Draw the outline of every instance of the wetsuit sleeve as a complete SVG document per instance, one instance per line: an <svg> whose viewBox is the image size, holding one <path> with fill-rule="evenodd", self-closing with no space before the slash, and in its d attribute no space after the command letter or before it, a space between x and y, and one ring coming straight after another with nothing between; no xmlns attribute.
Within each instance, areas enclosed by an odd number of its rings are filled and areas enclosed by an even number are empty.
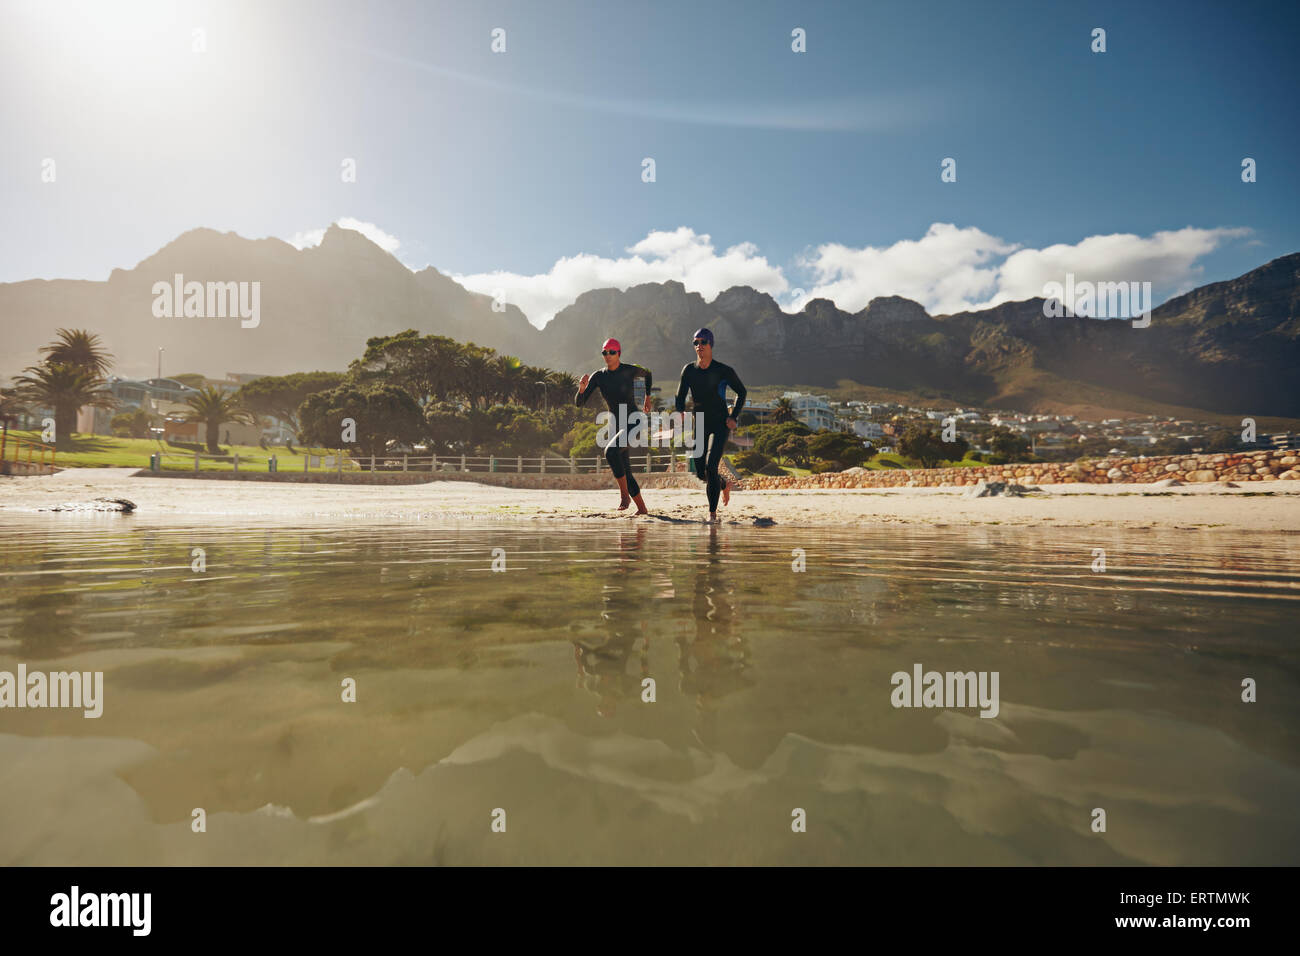
<svg viewBox="0 0 1300 956"><path fill-rule="evenodd" d="M729 373L728 378L730 386L737 396L729 417L738 419L741 412L744 406L747 392L745 387L732 368L728 365Z"/></svg>
<svg viewBox="0 0 1300 956"><path fill-rule="evenodd" d="M591 394L597 387L597 380L601 372L597 371L590 376L587 388L578 392L575 399L575 404L580 407L585 405Z"/></svg>
<svg viewBox="0 0 1300 956"><path fill-rule="evenodd" d="M678 413L685 411L685 399L688 389L688 375L692 365L687 364L682 371L678 389L675 398L675 409Z"/></svg>

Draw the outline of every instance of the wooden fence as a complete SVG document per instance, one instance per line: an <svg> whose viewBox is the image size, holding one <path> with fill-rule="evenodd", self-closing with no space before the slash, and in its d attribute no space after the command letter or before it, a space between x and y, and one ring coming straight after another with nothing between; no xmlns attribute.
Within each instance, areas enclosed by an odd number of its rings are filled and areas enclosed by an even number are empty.
<svg viewBox="0 0 1300 956"><path fill-rule="evenodd" d="M24 464L30 469L37 469L38 473L44 473L47 469L52 472L55 467L56 449L52 446L11 435L6 432L0 432L0 462L11 462Z"/></svg>
<svg viewBox="0 0 1300 956"><path fill-rule="evenodd" d="M414 455L355 456L350 459L359 470L383 472L478 472L482 473L503 472L523 474L592 474L608 469L604 457L562 458L555 456L528 457L524 456ZM664 450L656 453L630 455L632 467L635 473L666 472L683 469L685 459L679 454Z"/></svg>
<svg viewBox="0 0 1300 956"><path fill-rule="evenodd" d="M272 453L251 459L237 455L221 456L163 450L151 456L149 467L153 471L172 470L210 470L215 463L222 471L228 463L237 474L240 470L282 472L300 470L306 473L329 472L420 473L499 473L572 475L597 473L608 468L603 457L564 458L552 456L392 455L358 455L330 450L312 451L291 462L282 462ZM677 449L660 449L630 456L633 471L638 474L686 472L686 460Z"/></svg>

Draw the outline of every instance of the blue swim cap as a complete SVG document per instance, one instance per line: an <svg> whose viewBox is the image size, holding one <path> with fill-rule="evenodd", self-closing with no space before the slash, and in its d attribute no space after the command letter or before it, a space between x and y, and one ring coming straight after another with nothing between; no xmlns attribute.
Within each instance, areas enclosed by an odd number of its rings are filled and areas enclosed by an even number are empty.
<svg viewBox="0 0 1300 956"><path fill-rule="evenodd" d="M713 346L714 342L714 337L712 332L706 328L702 328L694 332L693 341L701 339L706 340L708 345Z"/></svg>

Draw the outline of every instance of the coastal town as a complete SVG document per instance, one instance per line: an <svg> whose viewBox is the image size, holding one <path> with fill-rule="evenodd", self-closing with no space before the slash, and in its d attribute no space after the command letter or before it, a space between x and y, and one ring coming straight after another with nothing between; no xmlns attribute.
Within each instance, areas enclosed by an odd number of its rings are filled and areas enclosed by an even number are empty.
<svg viewBox="0 0 1300 956"><path fill-rule="evenodd" d="M1082 457L1197 453L1227 450L1250 450L1300 447L1300 435L1294 432L1241 434L1253 427L1248 420L1234 430L1217 421L1180 419L1151 415L1089 420L1066 414L1038 414L1006 409L988 409L965 406L920 407L891 402L837 401L825 396L787 390L781 397L794 412L794 417L812 430L851 431L884 454L895 452L894 443L911 426L939 429L950 421L956 425L956 436L966 441L975 452L990 453L985 443L996 428L1024 436L1032 456L1052 460L1072 460ZM750 403L747 407L759 423L772 421L782 400Z"/></svg>
<svg viewBox="0 0 1300 956"><path fill-rule="evenodd" d="M989 437L997 431L1022 436L1027 457L1049 461L1073 461L1084 457L1141 456L1300 448L1300 433L1259 431L1248 418L1232 429L1220 421L1151 415L1089 419L1067 414L1039 414L1017 410L957 405L908 405L897 402L839 401L826 395L786 390L778 398L748 403L743 424L767 424L782 419L799 421L812 431L848 432L880 454L895 454L897 442L909 428L950 429L976 453L990 454ZM134 431L168 442L203 442L204 425L190 417L189 399L208 387L233 396L244 386L266 376L247 372L232 372L220 379L194 374L136 379L113 376L104 384L114 403L113 408L86 405L77 412L77 433L109 436ZM294 440L292 423L265 413L252 422L227 422L219 440L244 445L281 445ZM12 427L35 430L54 410L30 405L18 413ZM732 439L737 450L745 450L754 444L742 431Z"/></svg>

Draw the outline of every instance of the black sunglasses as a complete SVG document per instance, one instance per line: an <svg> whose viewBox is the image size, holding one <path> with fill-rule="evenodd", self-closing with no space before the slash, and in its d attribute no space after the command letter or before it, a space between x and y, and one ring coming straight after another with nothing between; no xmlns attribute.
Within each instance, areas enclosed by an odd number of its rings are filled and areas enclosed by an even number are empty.
<svg viewBox="0 0 1300 956"><path fill-rule="evenodd" d="M618 350L602 350L602 356L616 355L620 354Z"/></svg>
<svg viewBox="0 0 1300 956"><path fill-rule="evenodd" d="M693 341L693 345L696 346L706 345L711 344L706 340L701 339L697 339Z"/></svg>

